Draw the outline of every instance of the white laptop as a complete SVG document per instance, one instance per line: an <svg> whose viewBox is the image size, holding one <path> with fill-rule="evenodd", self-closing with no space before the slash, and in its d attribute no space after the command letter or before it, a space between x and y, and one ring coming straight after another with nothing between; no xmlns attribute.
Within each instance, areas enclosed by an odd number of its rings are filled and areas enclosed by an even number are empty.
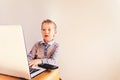
<svg viewBox="0 0 120 80"><path fill-rule="evenodd" d="M28 79L32 79L30 78L34 77L39 74L46 70L47 69L41 68L37 72L30 74L29 66L28 65L27 56L24 40L22 27L19 25L0 25L0 74L4 74L17 77Z"/></svg>

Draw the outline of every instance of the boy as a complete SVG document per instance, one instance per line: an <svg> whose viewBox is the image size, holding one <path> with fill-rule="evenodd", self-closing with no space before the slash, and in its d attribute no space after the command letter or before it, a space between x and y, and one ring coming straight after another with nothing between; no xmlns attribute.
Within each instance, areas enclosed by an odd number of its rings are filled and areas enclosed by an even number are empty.
<svg viewBox="0 0 120 80"><path fill-rule="evenodd" d="M57 27L55 23L51 20L47 19L48 20L44 20L41 25L41 29L43 40L44 41L40 41L35 44L28 55L29 65L31 67L37 66L39 64L44 64L44 63L56 65L57 58L58 54L59 47L58 42L57 44L54 40L55 35L57 32Z"/></svg>

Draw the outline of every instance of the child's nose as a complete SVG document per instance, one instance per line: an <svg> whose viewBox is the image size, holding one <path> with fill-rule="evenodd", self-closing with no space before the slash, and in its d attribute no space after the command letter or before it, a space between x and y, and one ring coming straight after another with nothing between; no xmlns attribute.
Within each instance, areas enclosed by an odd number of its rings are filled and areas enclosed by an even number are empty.
<svg viewBox="0 0 120 80"><path fill-rule="evenodd" d="M49 33L49 30L44 31L47 33Z"/></svg>

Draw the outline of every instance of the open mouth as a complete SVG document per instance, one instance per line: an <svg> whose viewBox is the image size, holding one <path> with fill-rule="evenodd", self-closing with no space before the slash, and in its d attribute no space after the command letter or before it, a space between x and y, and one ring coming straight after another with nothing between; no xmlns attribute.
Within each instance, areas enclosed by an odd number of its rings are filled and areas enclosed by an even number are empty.
<svg viewBox="0 0 120 80"><path fill-rule="evenodd" d="M49 35L44 35L45 37L49 37Z"/></svg>

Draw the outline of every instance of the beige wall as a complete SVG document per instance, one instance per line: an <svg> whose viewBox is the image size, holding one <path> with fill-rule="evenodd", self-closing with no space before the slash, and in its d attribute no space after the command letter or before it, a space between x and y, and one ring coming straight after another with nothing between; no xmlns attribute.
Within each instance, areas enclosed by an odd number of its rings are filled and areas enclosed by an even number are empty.
<svg viewBox="0 0 120 80"><path fill-rule="evenodd" d="M40 23L43 19L49 18L54 20L58 25L58 31L59 33L57 34L56 41L60 43L61 49L60 59L59 61L61 77L65 80L120 80L120 21L120 0L33 0L0 0L0 24L21 24L23 27L24 31L27 50L29 53L29 51L35 42L42 39L40 33L39 29Z"/></svg>

